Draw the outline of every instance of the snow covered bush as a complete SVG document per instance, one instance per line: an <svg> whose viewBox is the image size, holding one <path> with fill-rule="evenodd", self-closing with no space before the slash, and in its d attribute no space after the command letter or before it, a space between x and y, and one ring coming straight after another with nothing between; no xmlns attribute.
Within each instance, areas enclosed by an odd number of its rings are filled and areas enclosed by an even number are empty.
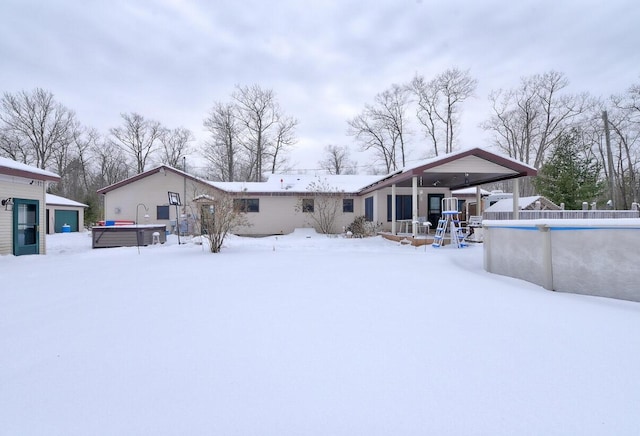
<svg viewBox="0 0 640 436"><path fill-rule="evenodd" d="M352 233L352 237L358 238L362 238L375 235L379 229L379 225L375 222L366 220L365 216L357 216L351 224L347 226L345 230Z"/></svg>

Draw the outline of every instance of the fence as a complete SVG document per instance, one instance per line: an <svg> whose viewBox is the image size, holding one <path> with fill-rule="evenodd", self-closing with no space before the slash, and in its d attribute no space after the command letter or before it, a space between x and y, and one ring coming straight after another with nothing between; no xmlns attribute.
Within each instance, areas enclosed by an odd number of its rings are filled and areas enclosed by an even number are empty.
<svg viewBox="0 0 640 436"><path fill-rule="evenodd" d="M546 219L609 219L632 218L640 218L640 210L519 210L519 219L523 220ZM483 220L513 220L513 211L499 211L497 212L483 212Z"/></svg>

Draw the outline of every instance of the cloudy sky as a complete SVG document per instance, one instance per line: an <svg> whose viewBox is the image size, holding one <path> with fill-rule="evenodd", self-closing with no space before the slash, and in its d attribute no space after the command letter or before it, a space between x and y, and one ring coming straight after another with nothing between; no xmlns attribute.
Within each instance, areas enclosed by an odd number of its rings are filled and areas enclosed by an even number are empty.
<svg viewBox="0 0 640 436"><path fill-rule="evenodd" d="M76 112L80 122L106 133L110 127L119 126L122 112L137 112L168 127L187 126L201 141L205 136L201 122L215 101L228 101L235 85L257 85L274 91L283 110L299 120L298 143L291 159L297 168L316 168L326 143L354 146L352 138L346 135L347 120L362 111L365 104L394 83L406 83L417 73L430 78L453 66L468 71L478 82L476 97L465 105L460 137L463 147L487 145L486 134L476 126L490 115L487 97L491 90L516 87L521 77L553 70L564 73L571 82L570 92L585 92L604 97L625 91L631 84L640 82L640 5L630 0L476 0L265 1L145 0L2 0L0 7L0 92L15 92L41 87L53 92L57 100ZM419 126L414 125L413 147L419 148ZM363 164L367 157L354 151L351 158Z"/></svg>

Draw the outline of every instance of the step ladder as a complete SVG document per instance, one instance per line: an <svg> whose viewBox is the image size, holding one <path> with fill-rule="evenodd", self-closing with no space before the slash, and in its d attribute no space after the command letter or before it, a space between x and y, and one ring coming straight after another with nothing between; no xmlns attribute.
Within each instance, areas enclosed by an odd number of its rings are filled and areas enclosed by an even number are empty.
<svg viewBox="0 0 640 436"><path fill-rule="evenodd" d="M438 222L438 225L436 229L432 246L438 248L442 246L444 242L445 232L449 229L452 244L455 244L459 248L468 246L465 240L466 236L461 226L460 226L458 206L458 200L455 196L448 198L443 198L442 203L442 215Z"/></svg>

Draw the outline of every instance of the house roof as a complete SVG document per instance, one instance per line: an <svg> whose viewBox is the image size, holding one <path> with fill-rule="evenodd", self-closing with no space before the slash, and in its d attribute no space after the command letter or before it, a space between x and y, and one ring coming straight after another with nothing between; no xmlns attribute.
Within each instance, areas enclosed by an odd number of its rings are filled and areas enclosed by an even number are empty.
<svg viewBox="0 0 640 436"><path fill-rule="evenodd" d="M416 165L385 175L327 175L323 176L271 174L265 182L216 182L203 180L166 165L165 164L96 191L100 194L104 194L161 171L169 171L189 179L229 193L245 193L271 195L292 195L310 192L313 182L328 189L329 193L334 191L357 194L363 194L395 184L401 187L411 187L413 177L419 177L419 186L435 186L448 188L455 190L487 183L525 176L533 176L537 174L537 170L514 159L479 148L475 148L421 161Z"/></svg>
<svg viewBox="0 0 640 436"><path fill-rule="evenodd" d="M51 194L46 194L46 198L45 201L47 205L69 206L76 207L89 207L88 205L81 203L75 201L67 198Z"/></svg>
<svg viewBox="0 0 640 436"><path fill-rule="evenodd" d="M430 187L445 187L453 190L505 180L527 176L534 176L538 173L534 167L527 165L512 158L481 148L472 148L421 161L411 167L407 167L392 174L365 189L363 193L394 185L401 187L411 187L413 177L418 177L419 186Z"/></svg>
<svg viewBox="0 0 640 436"><path fill-rule="evenodd" d="M281 194L307 193L313 190L315 183L315 187L326 187L330 191L334 190L339 192L352 193L357 193L365 187L378 180L384 176L376 175L325 175L321 176L305 175L286 175L270 174L266 182L208 182L214 187L227 192L241 193L264 194L283 193Z"/></svg>
<svg viewBox="0 0 640 436"><path fill-rule="evenodd" d="M122 187L160 172L165 171L171 172L196 182L207 184L209 182L193 176L185 172L163 164L159 166L136 175L128 178L116 183L97 190L97 194L104 194Z"/></svg>
<svg viewBox="0 0 640 436"><path fill-rule="evenodd" d="M5 175L49 181L59 181L60 177L55 173L9 159L4 157L0 157L0 173Z"/></svg>
<svg viewBox="0 0 640 436"><path fill-rule="evenodd" d="M528 196L518 198L518 206L520 210L532 209L536 202L539 201L544 205L544 209L558 210L561 208L543 196ZM509 212L513 211L513 199L501 199L486 209L485 212Z"/></svg>

